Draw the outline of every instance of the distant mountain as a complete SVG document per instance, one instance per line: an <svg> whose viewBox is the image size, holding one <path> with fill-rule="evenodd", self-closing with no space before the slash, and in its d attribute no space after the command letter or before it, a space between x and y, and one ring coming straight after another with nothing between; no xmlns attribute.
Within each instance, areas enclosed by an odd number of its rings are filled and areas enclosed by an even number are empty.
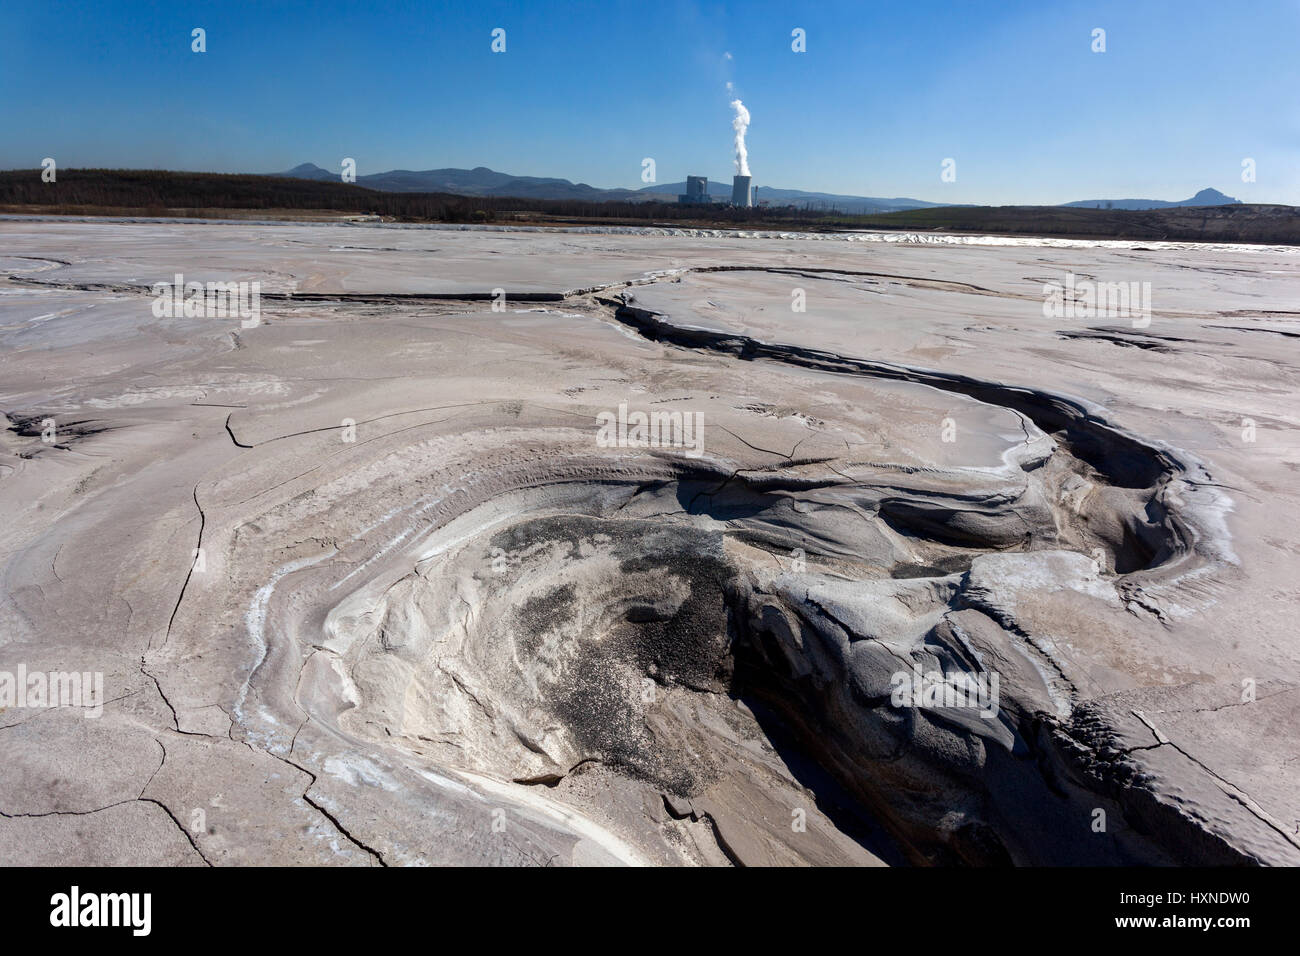
<svg viewBox="0 0 1300 956"><path fill-rule="evenodd" d="M357 184L376 190L392 192L439 192L470 196L490 196L544 199L568 199L652 201L676 202L677 196L686 192L686 183L655 184L637 189L605 189L564 179L520 176L495 171L485 167L470 169L449 168L421 171L397 170L358 176ZM877 213L942 206L947 204L904 198L878 198L844 195L760 186L758 199L782 205L789 204L817 209L835 209L848 213ZM272 175L315 180L337 180L340 175L310 163L305 163L285 172ZM709 182L709 195L723 201L730 200L732 178L728 177Z"/></svg>
<svg viewBox="0 0 1300 956"><path fill-rule="evenodd" d="M512 175L480 166L472 169L448 168L421 171L395 170L359 176L356 183L371 189L388 192L432 192L481 197L509 197L533 199L582 199L596 201L674 201L686 191L686 182L658 183L636 189L606 189L564 179ZM834 209L849 214L873 214L950 206L968 207L972 204L947 204L902 197L886 198L824 193L759 185L758 199L777 205L790 205L817 210ZM1175 201L1137 199L1089 200L1061 204L1061 208L1096 208L1122 210L1150 210L1163 208L1238 205L1241 201L1208 187L1187 200ZM339 174L310 163L304 163L288 171L271 175L319 181L339 181ZM708 180L709 196L723 203L731 199L731 176Z"/></svg>
<svg viewBox="0 0 1300 956"><path fill-rule="evenodd" d="M590 199L599 201L619 199L648 199L636 191L623 189L604 189L564 179L520 176L495 171L485 167L470 169L447 168L421 171L397 170L357 176L357 184L375 190L391 192L438 192L469 196L495 196L544 199ZM294 178L338 180L339 176L310 163L304 163L287 172L274 174Z"/></svg>
<svg viewBox="0 0 1300 956"><path fill-rule="evenodd" d="M1132 199L1110 200L1094 200L1080 201L1062 204L1066 207L1079 208L1094 208L1130 210L1145 210L1176 207L1203 207L1241 204L1240 200L1228 196L1212 188L1205 188L1189 199L1180 201L1171 201Z"/></svg>
<svg viewBox="0 0 1300 956"><path fill-rule="evenodd" d="M316 180L334 180L339 178L339 174L330 172L312 163L304 163L288 171L274 175L292 178Z"/></svg>

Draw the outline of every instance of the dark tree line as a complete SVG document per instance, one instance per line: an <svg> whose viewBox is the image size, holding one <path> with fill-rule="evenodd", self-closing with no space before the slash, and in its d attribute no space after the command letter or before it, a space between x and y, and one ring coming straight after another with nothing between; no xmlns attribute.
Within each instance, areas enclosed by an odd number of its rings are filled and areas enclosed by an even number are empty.
<svg viewBox="0 0 1300 956"><path fill-rule="evenodd" d="M475 222L505 221L517 213L539 216L646 221L706 220L727 223L755 223L815 219L816 215L790 207L740 209L720 206L704 209L675 203L461 196L443 193L405 193L374 191L354 184L243 174L219 174L140 170L59 169L55 183L42 182L39 170L0 171L0 206L117 208L165 211L209 209L330 211L378 215L412 221Z"/></svg>
<svg viewBox="0 0 1300 956"><path fill-rule="evenodd" d="M39 169L0 172L0 209L90 215L219 215L221 211L282 211L378 215L396 221L461 223L594 221L611 224L677 223L685 225L814 230L877 229L1110 238L1300 244L1300 210L1291 206L1236 205L1198 208L1182 207L1142 211L1054 207L938 207L870 215L848 215L832 210L812 210L793 206L741 208L718 205L703 207L675 203L461 196L443 193L402 193L377 191L351 184L256 175L133 170L59 169L56 183L43 183Z"/></svg>

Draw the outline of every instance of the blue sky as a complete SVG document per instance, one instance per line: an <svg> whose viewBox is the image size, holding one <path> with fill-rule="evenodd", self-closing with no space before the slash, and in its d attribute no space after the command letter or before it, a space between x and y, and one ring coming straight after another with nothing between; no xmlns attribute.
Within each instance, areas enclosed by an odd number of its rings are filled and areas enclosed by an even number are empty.
<svg viewBox="0 0 1300 956"><path fill-rule="evenodd" d="M0 35L0 168L36 168L47 155L65 167L98 166L270 172L308 161L336 170L342 157L355 157L359 172L482 165L516 174L561 177L603 186L640 187L641 159L654 157L660 182L680 181L688 172L728 179L732 172L729 80L750 110L749 161L756 184L863 195L981 203L1051 203L1102 197L1183 199L1208 185L1248 201L1300 204L1300 0L1067 2L990 2L706 3L659 0L637 3L337 3L57 2L6 3ZM207 53L190 52L193 27L207 30ZM506 53L491 53L491 30L506 29ZM791 29L806 30L807 53L791 51ZM1093 28L1106 30L1106 53L1091 51ZM956 161L956 182L940 181L945 158ZM1245 158L1256 160L1256 182L1241 181Z"/></svg>

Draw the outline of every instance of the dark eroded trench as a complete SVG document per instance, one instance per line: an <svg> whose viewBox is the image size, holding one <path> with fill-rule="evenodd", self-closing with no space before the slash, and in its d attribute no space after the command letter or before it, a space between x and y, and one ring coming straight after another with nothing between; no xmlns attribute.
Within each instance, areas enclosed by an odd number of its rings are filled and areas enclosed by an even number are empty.
<svg viewBox="0 0 1300 956"><path fill-rule="evenodd" d="M1145 817L1126 804L1122 768L1081 771L1070 724L1058 717L1035 669L1033 646L981 604L970 566L993 542L930 540L883 514L847 521L843 506L772 478L697 478L640 485L616 515L550 515L517 521L455 558L481 569L462 656L501 709L514 713L514 733L528 743L529 766L504 762L498 770L521 783L555 786L573 769L596 761L674 798L696 798L735 766L716 754L713 734L660 702L670 693L695 695L723 713L740 700L791 773L816 794L825 817L885 860L916 864L1072 864L1163 863L1185 856L1157 809ZM979 676L987 659L1001 662L1001 700L993 720L960 709L899 707L890 703L891 675L912 667ZM1101 840L1085 824L1097 805L1132 823ZM872 616L873 608L897 602L910 610L901 620ZM805 548L807 567L787 569L795 546ZM488 570L494 555L509 566L503 579Z"/></svg>
<svg viewBox="0 0 1300 956"><path fill-rule="evenodd" d="M1162 613L1142 592L1210 559L1196 547L1205 538L1187 494L1209 481L1202 467L1113 426L1080 402L1037 391L674 325L617 300L602 300L620 320L650 339L675 346L846 374L929 385L1019 412L1057 442L1048 458L1028 466L1033 501L983 501L765 474L720 475L701 462L698 474L640 485L614 510L525 517L456 557L463 566L488 568L493 554L506 557L509 585L482 571L469 599L461 657L504 706L480 708L496 719L505 710L523 756L504 768L520 783L555 785L577 766L596 761L678 798L698 795L726 770L727 760L714 759L710 735L644 689L743 703L787 767L824 802L829 819L885 859L922 865L1240 863L1238 853L1156 798L1110 741L1104 719L1078 698L1063 671L1004 610L988 605L986 557L1046 549L1096 557L1118 593L1159 619ZM992 719L962 708L894 706L890 677L914 668L987 678L990 660L1001 673L1001 698ZM1088 488L1084 507L1058 507L1073 477ZM1098 807L1121 823L1100 837L1087 824ZM785 564L796 548L807 557L807 568Z"/></svg>

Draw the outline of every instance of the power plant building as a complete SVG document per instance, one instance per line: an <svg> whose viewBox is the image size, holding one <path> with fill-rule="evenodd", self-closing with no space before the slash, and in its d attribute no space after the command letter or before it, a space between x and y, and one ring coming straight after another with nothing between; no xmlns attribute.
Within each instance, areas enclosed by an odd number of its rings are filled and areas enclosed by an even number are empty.
<svg viewBox="0 0 1300 956"><path fill-rule="evenodd" d="M708 192L708 178L704 176L688 176L686 180L686 193L677 195L679 204L707 205L713 202ZM752 177L736 175L733 180L733 187L730 201L732 205L745 208L757 205L757 187L752 186Z"/></svg>
<svg viewBox="0 0 1300 956"><path fill-rule="evenodd" d="M679 195L679 203L688 204L708 204L710 200L707 185L708 181L706 176L688 176L686 181L687 193Z"/></svg>

